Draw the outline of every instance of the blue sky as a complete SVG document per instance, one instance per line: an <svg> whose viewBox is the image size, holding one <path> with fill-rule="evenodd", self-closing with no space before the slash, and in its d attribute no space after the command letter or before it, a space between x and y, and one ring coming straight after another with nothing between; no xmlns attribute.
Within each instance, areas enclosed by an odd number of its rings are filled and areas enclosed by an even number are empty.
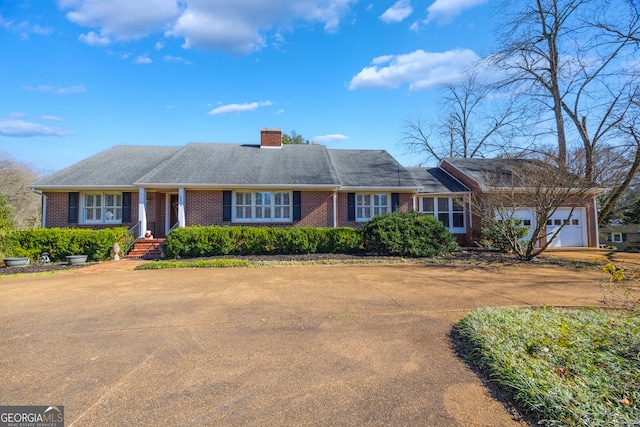
<svg viewBox="0 0 640 427"><path fill-rule="evenodd" d="M278 127L334 148L386 149L406 166L415 165L418 160L404 153L399 145L404 120L415 117L427 120L438 115L440 94L438 86L459 74L492 48L492 10L489 0L398 0L372 2L349 0L11 0L0 3L0 42L2 57L0 88L0 150L42 172L53 172L115 145L184 145L190 142L258 143L260 127Z"/></svg>

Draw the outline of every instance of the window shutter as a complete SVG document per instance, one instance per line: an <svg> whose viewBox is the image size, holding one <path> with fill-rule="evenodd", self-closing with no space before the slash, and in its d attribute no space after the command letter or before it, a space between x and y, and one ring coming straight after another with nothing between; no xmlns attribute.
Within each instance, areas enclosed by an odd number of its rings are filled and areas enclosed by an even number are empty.
<svg viewBox="0 0 640 427"><path fill-rule="evenodd" d="M78 224L79 200L79 192L68 192L68 224Z"/></svg>
<svg viewBox="0 0 640 427"><path fill-rule="evenodd" d="M300 221L301 219L301 191L293 191L293 221Z"/></svg>
<svg viewBox="0 0 640 427"><path fill-rule="evenodd" d="M349 193L347 194L348 200L348 220L350 221L354 221L356 220L355 197L355 193Z"/></svg>
<svg viewBox="0 0 640 427"><path fill-rule="evenodd" d="M625 233L621 233L622 241L623 242L627 242L627 234Z"/></svg>
<svg viewBox="0 0 640 427"><path fill-rule="evenodd" d="M399 208L400 203L399 198L399 193L391 193L391 211L394 212L398 210Z"/></svg>
<svg viewBox="0 0 640 427"><path fill-rule="evenodd" d="M127 223L131 222L131 192L123 192L122 195L122 221L123 223Z"/></svg>
<svg viewBox="0 0 640 427"><path fill-rule="evenodd" d="M230 190L224 190L223 193L223 216L222 220L225 221L231 221L232 219L232 191Z"/></svg>

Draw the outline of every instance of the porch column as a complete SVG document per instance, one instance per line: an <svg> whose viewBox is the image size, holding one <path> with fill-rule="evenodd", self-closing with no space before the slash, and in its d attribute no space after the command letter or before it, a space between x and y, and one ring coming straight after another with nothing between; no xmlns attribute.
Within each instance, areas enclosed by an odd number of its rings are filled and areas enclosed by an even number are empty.
<svg viewBox="0 0 640 427"><path fill-rule="evenodd" d="M147 228L146 201L147 197L146 196L146 188L140 188L138 198L138 217L140 226L138 232L137 238L144 238L145 233Z"/></svg>
<svg viewBox="0 0 640 427"><path fill-rule="evenodd" d="M338 209L337 205L338 201L338 190L337 187L334 191L333 196L333 228L337 228L338 226L338 219L337 217L338 213Z"/></svg>
<svg viewBox="0 0 640 427"><path fill-rule="evenodd" d="M184 188L179 188L178 199L178 227L182 228L186 226L185 215L186 192Z"/></svg>

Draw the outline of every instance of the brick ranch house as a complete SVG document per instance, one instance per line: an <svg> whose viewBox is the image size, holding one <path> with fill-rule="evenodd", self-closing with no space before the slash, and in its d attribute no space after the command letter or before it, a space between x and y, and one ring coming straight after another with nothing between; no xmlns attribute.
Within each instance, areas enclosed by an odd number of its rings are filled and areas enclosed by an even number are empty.
<svg viewBox="0 0 640 427"><path fill-rule="evenodd" d="M259 225L280 226L357 227L377 214L398 210L413 210L436 216L464 244L469 244L478 235L480 221L472 212L471 191L482 191L478 170L494 168L496 160L480 159L445 159L435 168L405 168L384 150L353 150L329 149L321 145L283 145L281 129L261 129L260 145L247 145L208 143L190 143L184 146L116 146L50 175L33 184L32 188L43 194L42 211L42 227L78 227L95 229L116 226L135 227L137 237L142 237L147 229L156 237L165 237L172 228L196 225ZM598 236L595 206L592 200L576 209L568 222L576 225L570 239L558 239L560 244L575 246L597 246Z"/></svg>

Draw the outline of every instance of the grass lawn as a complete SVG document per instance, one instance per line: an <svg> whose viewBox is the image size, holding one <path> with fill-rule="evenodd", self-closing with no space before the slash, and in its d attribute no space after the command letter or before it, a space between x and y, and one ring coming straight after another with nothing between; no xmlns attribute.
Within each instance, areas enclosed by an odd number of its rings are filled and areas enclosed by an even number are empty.
<svg viewBox="0 0 640 427"><path fill-rule="evenodd" d="M478 367L493 381L509 394L515 402L544 425L559 426L640 426L640 314L589 309L525 308L483 308L471 312L456 325L455 333L461 351L470 362Z"/></svg>

